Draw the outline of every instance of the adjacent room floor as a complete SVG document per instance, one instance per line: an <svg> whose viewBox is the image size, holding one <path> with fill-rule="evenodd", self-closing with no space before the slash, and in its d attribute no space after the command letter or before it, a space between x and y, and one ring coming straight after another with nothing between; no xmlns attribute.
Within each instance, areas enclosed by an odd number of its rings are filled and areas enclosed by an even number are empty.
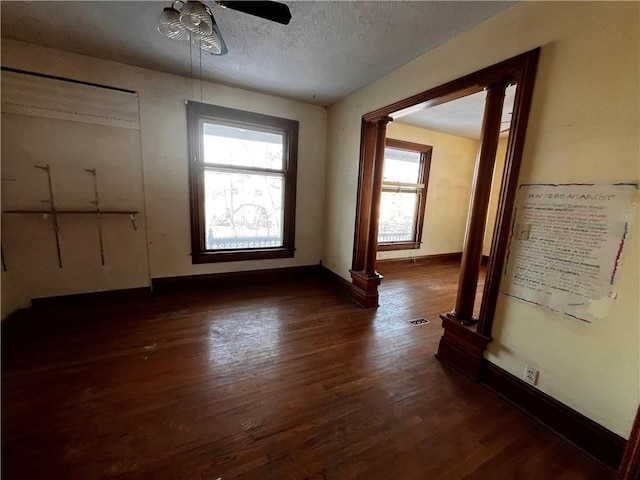
<svg viewBox="0 0 640 480"><path fill-rule="evenodd" d="M221 479L519 479L612 479L615 474L484 387L451 370L434 357L442 330L437 315L451 309L455 298L457 264L409 265L384 272L380 309L359 309L320 278L298 279L275 284L145 296L120 302L44 307L24 312L2 323L2 479L153 479L210 480ZM406 320L426 316L431 323L414 328Z"/></svg>

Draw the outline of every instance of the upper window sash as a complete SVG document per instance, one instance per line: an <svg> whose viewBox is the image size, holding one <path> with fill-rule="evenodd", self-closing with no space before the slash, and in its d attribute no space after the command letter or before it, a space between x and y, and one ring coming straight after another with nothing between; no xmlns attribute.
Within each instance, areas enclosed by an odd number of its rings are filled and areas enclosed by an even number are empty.
<svg viewBox="0 0 640 480"><path fill-rule="evenodd" d="M276 171L285 171L289 169L288 135L285 130L242 122L227 121L211 117L200 117L198 121L198 156L194 161L211 165L223 165L240 169L245 168L258 168ZM238 151L246 151L246 157L238 153Z"/></svg>
<svg viewBox="0 0 640 480"><path fill-rule="evenodd" d="M387 146L385 149L385 156L383 168L383 183L418 183L422 175L422 166L424 162L424 155L420 152L397 147Z"/></svg>

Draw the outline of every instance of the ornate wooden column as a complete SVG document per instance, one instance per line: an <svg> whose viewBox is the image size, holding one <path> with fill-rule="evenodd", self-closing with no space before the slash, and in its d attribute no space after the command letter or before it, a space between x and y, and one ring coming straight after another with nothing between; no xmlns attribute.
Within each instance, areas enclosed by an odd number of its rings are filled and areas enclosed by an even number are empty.
<svg viewBox="0 0 640 480"><path fill-rule="evenodd" d="M383 277L376 270L378 229L382 184L387 124L394 120L390 117L386 116L377 121L377 128L371 187L371 211L369 219L369 226L367 236L367 244L364 269L359 271L351 270L351 275L353 282L351 292L351 298L363 307L378 307L378 292L377 288Z"/></svg>
<svg viewBox="0 0 640 480"><path fill-rule="evenodd" d="M437 356L475 378L479 378L483 354L490 339L467 327L478 322L473 317L473 312L482 256L483 241L496 154L500 131L505 91L510 81L502 80L488 85L481 135L474 175L471 200L468 215L455 309L445 315L441 315L445 332L440 342Z"/></svg>
<svg viewBox="0 0 640 480"><path fill-rule="evenodd" d="M474 324L477 320L473 318L473 312L481 263L483 243L491 189L495 160L499 138L505 92L508 82L493 83L488 87L478 154L476 162L473 182L471 202L468 214L455 309L448 315L466 325Z"/></svg>

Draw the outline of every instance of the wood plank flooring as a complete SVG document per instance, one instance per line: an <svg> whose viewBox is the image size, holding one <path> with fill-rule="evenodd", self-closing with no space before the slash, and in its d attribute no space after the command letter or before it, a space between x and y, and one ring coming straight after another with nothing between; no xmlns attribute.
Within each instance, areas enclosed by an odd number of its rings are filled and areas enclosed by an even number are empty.
<svg viewBox="0 0 640 480"><path fill-rule="evenodd" d="M312 278L267 285L151 296L119 302L35 308L2 323L2 476L3 480L103 479L203 480L258 479L519 479L613 479L613 473L482 386L456 373L433 357L442 331L437 316L453 307L458 271L455 264L413 265L384 272L380 309L359 309L320 278ZM426 316L430 324L413 328L406 320Z"/></svg>

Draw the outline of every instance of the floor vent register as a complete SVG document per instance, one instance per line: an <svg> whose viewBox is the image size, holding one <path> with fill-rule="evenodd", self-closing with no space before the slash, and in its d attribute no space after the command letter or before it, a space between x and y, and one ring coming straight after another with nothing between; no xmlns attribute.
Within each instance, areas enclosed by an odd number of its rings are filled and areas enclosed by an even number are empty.
<svg viewBox="0 0 640 480"><path fill-rule="evenodd" d="M429 323L429 320L428 320L424 318L420 318L416 319L410 320L407 322L414 326L420 326L425 325Z"/></svg>

